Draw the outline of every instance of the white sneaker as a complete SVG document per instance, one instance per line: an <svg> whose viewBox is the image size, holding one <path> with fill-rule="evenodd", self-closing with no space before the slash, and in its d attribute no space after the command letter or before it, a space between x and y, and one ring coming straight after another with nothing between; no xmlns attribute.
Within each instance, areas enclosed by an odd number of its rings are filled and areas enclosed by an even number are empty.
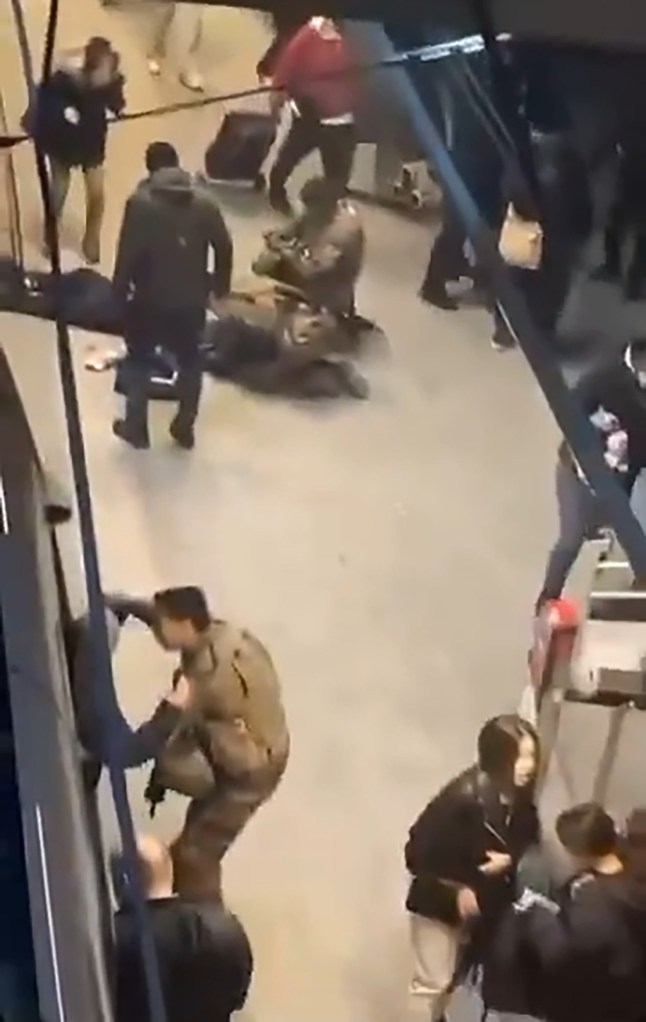
<svg viewBox="0 0 646 1022"><path fill-rule="evenodd" d="M160 76L161 72L161 65L158 59L150 56L147 60L148 69L150 74L155 77Z"/></svg>
<svg viewBox="0 0 646 1022"><path fill-rule="evenodd" d="M204 92L204 83L202 77L199 73L192 71L180 73L180 82L188 89L195 92Z"/></svg>

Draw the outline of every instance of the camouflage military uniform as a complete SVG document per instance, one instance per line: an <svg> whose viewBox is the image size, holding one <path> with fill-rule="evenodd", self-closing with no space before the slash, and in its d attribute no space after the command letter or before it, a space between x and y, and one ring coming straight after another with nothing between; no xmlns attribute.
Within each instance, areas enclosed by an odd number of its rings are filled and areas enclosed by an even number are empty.
<svg viewBox="0 0 646 1022"><path fill-rule="evenodd" d="M206 858L212 868L208 894L217 894L220 888L220 863L226 851L260 805L272 795L286 767L289 751L289 737L278 680L271 658L260 642L247 632L222 621L214 621L197 650L182 655L182 670L196 685L195 707L188 711L157 764L157 779L163 786L191 797L182 831L173 846L176 890L188 892L193 864L198 866L197 875L205 875L200 867Z"/></svg>

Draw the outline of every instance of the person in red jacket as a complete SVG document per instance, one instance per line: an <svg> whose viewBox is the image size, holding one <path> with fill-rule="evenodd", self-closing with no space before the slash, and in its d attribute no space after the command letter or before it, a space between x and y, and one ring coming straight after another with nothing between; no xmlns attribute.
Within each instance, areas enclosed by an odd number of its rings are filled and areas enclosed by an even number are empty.
<svg viewBox="0 0 646 1022"><path fill-rule="evenodd" d="M272 81L277 91L274 95L274 110L277 115L285 101L289 102L292 114L291 126L279 151L269 175L269 196L271 205L280 212L291 216L291 208L285 188L286 182L299 162L316 148L320 152L325 176L339 185L340 193L345 189L350 178L356 142L354 116L356 101L356 84L350 52L335 22L328 18L314 17L302 27L279 53L273 68Z"/></svg>

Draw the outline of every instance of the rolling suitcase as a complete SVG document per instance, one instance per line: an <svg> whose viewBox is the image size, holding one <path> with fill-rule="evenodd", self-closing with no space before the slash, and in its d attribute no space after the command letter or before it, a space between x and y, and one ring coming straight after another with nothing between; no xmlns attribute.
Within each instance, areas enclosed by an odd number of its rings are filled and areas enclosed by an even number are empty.
<svg viewBox="0 0 646 1022"><path fill-rule="evenodd" d="M261 169L275 138L276 130L276 123L273 117L268 114L248 112L231 112L226 115L217 136L207 149L205 156L205 167L208 177L217 182L252 187L260 190L265 186Z"/></svg>

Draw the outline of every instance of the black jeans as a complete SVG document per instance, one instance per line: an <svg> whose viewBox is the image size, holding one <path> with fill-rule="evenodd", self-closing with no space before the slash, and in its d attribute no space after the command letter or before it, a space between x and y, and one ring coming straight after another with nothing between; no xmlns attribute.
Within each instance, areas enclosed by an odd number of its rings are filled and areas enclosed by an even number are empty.
<svg viewBox="0 0 646 1022"><path fill-rule="evenodd" d="M354 124L329 125L323 124L310 117L301 117L294 115L290 129L277 155L269 176L269 188L270 196L275 199L283 199L285 194L285 184L297 165L315 149L319 150L326 178L337 183L345 190L350 180L356 143L356 136Z"/></svg>
<svg viewBox="0 0 646 1022"><path fill-rule="evenodd" d="M160 347L171 354L176 361L178 374L177 383L178 409L175 421L178 429L192 429L197 416L202 386L202 372L200 348L205 322L205 311L193 309L166 311L149 308L133 303L127 311L125 339L129 363L129 380L125 416L127 426L134 434L147 436L148 422L148 396L152 356L156 348Z"/></svg>
<svg viewBox="0 0 646 1022"><path fill-rule="evenodd" d="M445 208L440 230L435 239L432 248L426 273L421 288L422 294L431 294L444 289L449 281L456 281L464 274L471 270L464 254L464 247L466 240L465 231L459 219L449 208Z"/></svg>
<svg viewBox="0 0 646 1022"><path fill-rule="evenodd" d="M642 283L646 275L646 232L642 226L644 213L638 216L630 203L620 196L612 206L604 234L604 268L614 279L623 280L625 292L628 297L638 297ZM633 239L633 251L624 276L623 269L623 249L627 239Z"/></svg>

